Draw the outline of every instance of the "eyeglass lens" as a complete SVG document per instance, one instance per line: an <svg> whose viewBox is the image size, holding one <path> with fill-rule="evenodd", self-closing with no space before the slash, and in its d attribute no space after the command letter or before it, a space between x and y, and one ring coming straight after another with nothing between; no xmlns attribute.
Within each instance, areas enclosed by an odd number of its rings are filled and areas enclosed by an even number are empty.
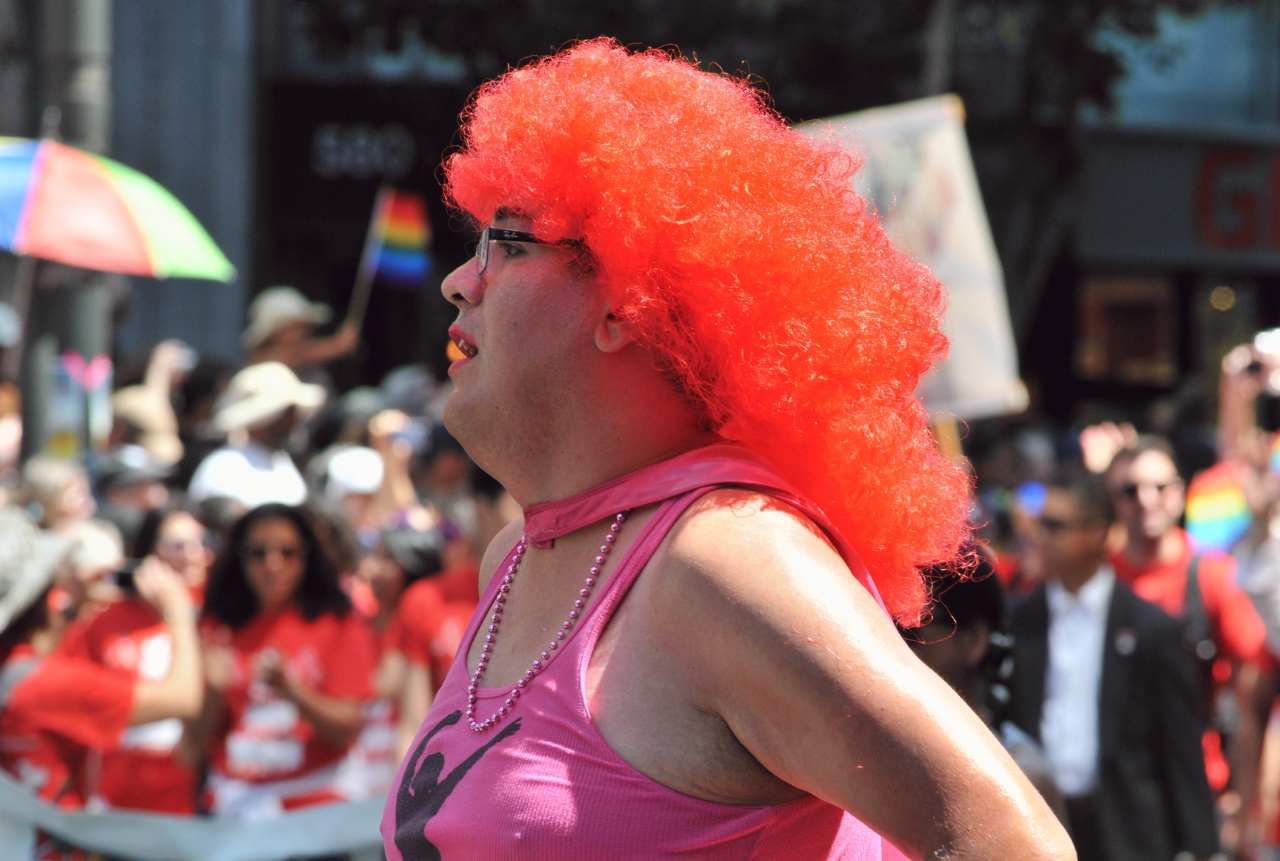
<svg viewBox="0 0 1280 861"><path fill-rule="evenodd" d="M489 236L490 232L489 226L482 230L479 239L476 252L477 258L478 274L482 274L487 267L489 258L490 244Z"/></svg>

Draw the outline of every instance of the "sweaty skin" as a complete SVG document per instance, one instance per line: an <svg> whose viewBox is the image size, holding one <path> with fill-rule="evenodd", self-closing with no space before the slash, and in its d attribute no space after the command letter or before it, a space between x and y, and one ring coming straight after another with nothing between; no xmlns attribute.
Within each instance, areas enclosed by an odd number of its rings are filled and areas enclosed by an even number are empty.
<svg viewBox="0 0 1280 861"><path fill-rule="evenodd" d="M886 615L811 524L769 498L725 489L706 496L681 518L610 621L588 667L587 696L594 720L610 746L641 772L677 791L719 803L778 804L810 793L849 811L915 859L1075 859L1070 841L1049 809L972 710L909 651ZM569 265L562 247L496 242L483 276L470 261L446 278L442 290L461 312L451 335L469 357L449 368L457 388L446 405L446 423L475 459L524 506L568 496L714 440L613 315L613 301ZM529 548L510 594L501 634L486 672L486 686L515 681L562 615L599 543L603 522L558 539L550 549ZM519 520L498 534L482 562L482 589L523 530ZM654 511L632 511L601 580L607 581ZM496 219L499 226L527 231L527 221ZM477 637L467 658L474 672L482 644Z"/></svg>

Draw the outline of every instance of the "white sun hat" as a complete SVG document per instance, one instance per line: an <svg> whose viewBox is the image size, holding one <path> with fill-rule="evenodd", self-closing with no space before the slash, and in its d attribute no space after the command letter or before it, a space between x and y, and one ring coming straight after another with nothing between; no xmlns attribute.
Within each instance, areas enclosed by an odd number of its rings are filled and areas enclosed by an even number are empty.
<svg viewBox="0 0 1280 861"><path fill-rule="evenodd" d="M236 374L219 400L213 426L224 433L254 426L274 418L290 407L295 407L305 416L317 410L326 401L326 392L322 386L304 383L285 365L279 362L265 362L247 367Z"/></svg>
<svg viewBox="0 0 1280 861"><path fill-rule="evenodd" d="M362 446L351 446L335 453L329 460L325 490L326 498L337 501L350 494L375 494L382 485L385 470L382 456L375 450Z"/></svg>
<svg viewBox="0 0 1280 861"><path fill-rule="evenodd" d="M285 286L275 286L262 291L251 303L248 310L249 323L242 336L242 343L245 349L252 350L273 334L288 325L299 322L320 325L329 321L333 315L331 309L326 304L309 302L296 288Z"/></svg>

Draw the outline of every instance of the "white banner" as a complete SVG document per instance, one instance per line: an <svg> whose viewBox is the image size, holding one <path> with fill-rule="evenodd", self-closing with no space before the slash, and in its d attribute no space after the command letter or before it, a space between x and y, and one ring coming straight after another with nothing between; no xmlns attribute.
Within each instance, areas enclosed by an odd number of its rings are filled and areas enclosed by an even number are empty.
<svg viewBox="0 0 1280 861"><path fill-rule="evenodd" d="M378 830L385 799L319 805L284 814L277 818L246 823L204 818L113 811L106 813L65 812L37 799L8 775L0 771L0 861L30 861L37 827L80 848L139 861L268 861L326 855L355 854L377 857L382 843Z"/></svg>
<svg viewBox="0 0 1280 861"><path fill-rule="evenodd" d="M949 300L943 327L951 343L950 357L922 381L919 393L931 413L948 413L965 420L1022 411L1027 406L1028 394L1018 375L1017 354L1010 321L1001 267L985 212L964 130L964 109L958 97L947 95L797 125L797 131L817 137L832 136L867 158L857 180L859 192L872 201L893 243L929 268L948 289Z"/></svg>

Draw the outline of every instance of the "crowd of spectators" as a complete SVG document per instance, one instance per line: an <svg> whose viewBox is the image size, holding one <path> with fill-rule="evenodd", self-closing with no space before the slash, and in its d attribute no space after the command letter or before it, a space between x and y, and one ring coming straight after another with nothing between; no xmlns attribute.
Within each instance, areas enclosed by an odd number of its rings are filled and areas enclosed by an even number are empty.
<svg viewBox="0 0 1280 861"><path fill-rule="evenodd" d="M16 390L0 391L7 437L0 441L0 767L44 800L67 809L121 809L257 820L314 803L382 796L447 671L478 600L478 559L487 541L520 511L495 481L475 468L438 420L444 392L423 367L401 367L381 385L336 395L322 366L358 346L350 326L325 339L313 335L329 312L289 288L273 288L252 304L244 344L250 362L240 369L194 359L186 345L166 341L151 351L139 380L114 391L114 425L107 445L76 462L38 455L18 464L21 428Z"/></svg>
<svg viewBox="0 0 1280 861"><path fill-rule="evenodd" d="M976 539L968 565L934 572L925 626L903 632L915 650L981 714L1067 826L1081 859L1272 858L1280 833L1280 724L1274 723L1280 639L1280 460L1272 460L1279 436L1258 427L1259 404L1277 367L1277 358L1246 344L1225 357L1217 395L1218 421L1211 435L1156 414L1150 424L1167 433L1141 433L1131 424L1102 421L1063 430L1033 419L1008 424L970 451L976 479L973 517Z"/></svg>
<svg viewBox="0 0 1280 861"><path fill-rule="evenodd" d="M446 391L423 367L400 367L381 384L337 395L322 366L355 350L359 339L349 325L324 339L313 334L330 313L289 288L271 288L254 301L243 345L250 362L238 370L196 358L177 341L157 345L137 379L115 391L111 439L82 463L36 456L19 465L19 392L0 387L0 766L40 797L63 808L122 809L257 820L309 804L384 795L451 664L477 603L478 561L493 536L521 512L499 484L474 466L438 420ZM1255 426L1255 401L1266 388L1267 358L1244 346L1224 362L1216 452L1109 422L1056 430L1027 425L973 448L975 539L963 563L930 572L930 605L919 626L901 631L913 648L988 724L1071 831L1082 860L1207 858L1223 850L1251 859L1275 841L1280 792L1280 746L1266 744L1280 675L1280 539L1271 537L1280 473L1270 460L1273 438ZM1184 529L1188 481L1205 468L1239 488L1248 522L1229 546L1207 546Z"/></svg>

